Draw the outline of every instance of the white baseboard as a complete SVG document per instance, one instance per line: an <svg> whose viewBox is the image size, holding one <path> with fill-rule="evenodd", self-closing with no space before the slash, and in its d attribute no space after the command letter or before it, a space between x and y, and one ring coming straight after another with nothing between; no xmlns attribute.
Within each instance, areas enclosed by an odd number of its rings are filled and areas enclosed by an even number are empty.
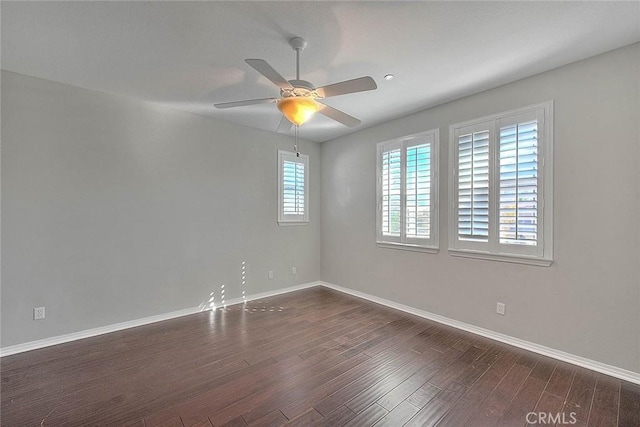
<svg viewBox="0 0 640 427"><path fill-rule="evenodd" d="M140 326L193 314L211 309L205 305L200 306L147 317L119 323L104 326L71 333L0 348L0 357L2 357L73 341ZM245 301L250 301L269 297L304 289L320 285L320 281L308 283L247 296ZM225 305L228 306L244 302L243 298L236 298L227 301Z"/></svg>
<svg viewBox="0 0 640 427"><path fill-rule="evenodd" d="M313 282L309 282L304 284L296 285L290 287L282 288L272 291L265 292L257 294L253 294L246 297L246 302L270 297L292 292L322 285L322 282L318 281ZM234 298L236 299L229 300L226 304L226 306L237 304L244 302L242 298Z"/></svg>
<svg viewBox="0 0 640 427"><path fill-rule="evenodd" d="M498 341L536 353L579 366L636 384L640 384L640 373L635 372L572 354L489 330L442 316L375 296L329 283L320 281L319 284L328 288L354 296L427 319Z"/></svg>

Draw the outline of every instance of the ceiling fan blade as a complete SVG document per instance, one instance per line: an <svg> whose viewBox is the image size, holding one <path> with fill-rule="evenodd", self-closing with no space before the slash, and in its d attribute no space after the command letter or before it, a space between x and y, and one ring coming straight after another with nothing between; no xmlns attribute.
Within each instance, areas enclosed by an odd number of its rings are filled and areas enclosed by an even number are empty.
<svg viewBox="0 0 640 427"><path fill-rule="evenodd" d="M224 109L245 106L266 103L272 103L277 101L277 98L264 98L262 99L256 99L240 101L222 103L214 104L214 108L215 107L219 109Z"/></svg>
<svg viewBox="0 0 640 427"><path fill-rule="evenodd" d="M259 59L246 59L245 62L257 71L276 85L282 89L292 89L293 87L290 83L269 65L266 61Z"/></svg>
<svg viewBox="0 0 640 427"><path fill-rule="evenodd" d="M343 124L348 127L354 127L360 124L361 122L360 120L345 113L341 111L322 103L318 102L320 107L318 113L322 114L330 118Z"/></svg>
<svg viewBox="0 0 640 427"><path fill-rule="evenodd" d="M335 96L351 93L373 90L377 89L377 85L371 76L366 76L329 85L318 88L315 90L321 98L325 98Z"/></svg>
<svg viewBox="0 0 640 427"><path fill-rule="evenodd" d="M283 114L282 117L277 129L278 134L279 133L286 133L290 132L291 128L293 127L293 123L288 120Z"/></svg>

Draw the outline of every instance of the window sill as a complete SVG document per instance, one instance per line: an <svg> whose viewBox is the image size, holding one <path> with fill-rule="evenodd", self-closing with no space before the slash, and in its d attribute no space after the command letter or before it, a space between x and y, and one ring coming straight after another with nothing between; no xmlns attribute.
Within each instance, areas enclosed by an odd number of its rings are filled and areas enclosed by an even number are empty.
<svg viewBox="0 0 640 427"><path fill-rule="evenodd" d="M402 250L431 253L439 253L439 247L432 247L416 245L398 243L386 242L381 242L376 242L377 246L381 248Z"/></svg>
<svg viewBox="0 0 640 427"><path fill-rule="evenodd" d="M471 258L478 259L513 263L537 266L548 267L553 263L552 259L516 255L502 254L495 254L477 251L454 249L449 249L450 255L457 257Z"/></svg>
<svg viewBox="0 0 640 427"><path fill-rule="evenodd" d="M308 219L307 221L278 221L278 225L281 226L289 226L304 225L308 225L309 223Z"/></svg>

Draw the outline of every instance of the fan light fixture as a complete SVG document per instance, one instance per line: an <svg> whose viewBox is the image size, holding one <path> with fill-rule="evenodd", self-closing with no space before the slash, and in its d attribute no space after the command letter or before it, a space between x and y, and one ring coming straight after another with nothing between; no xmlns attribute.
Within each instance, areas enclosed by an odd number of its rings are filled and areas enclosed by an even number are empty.
<svg viewBox="0 0 640 427"><path fill-rule="evenodd" d="M295 96L293 97L284 98L278 101L277 106L287 119L295 125L299 126L308 121L318 110L319 106L313 98L309 97L301 97Z"/></svg>

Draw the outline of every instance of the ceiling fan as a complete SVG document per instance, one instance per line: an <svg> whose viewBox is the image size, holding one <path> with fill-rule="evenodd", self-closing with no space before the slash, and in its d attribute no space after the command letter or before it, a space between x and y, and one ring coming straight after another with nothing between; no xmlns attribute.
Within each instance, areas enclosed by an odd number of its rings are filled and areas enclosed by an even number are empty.
<svg viewBox="0 0 640 427"><path fill-rule="evenodd" d="M324 86L317 88L308 81L300 80L300 54L307 45L306 41L298 36L288 41L296 53L296 79L287 81L265 61L261 59L246 59L245 62L280 88L280 98L265 98L214 104L215 108L224 109L266 103L275 103L284 116L277 131L289 130L292 125L300 125L306 122L317 112L349 127L354 127L360 124L360 120L319 101L325 98L341 95L378 89L375 81L369 76L358 78Z"/></svg>

